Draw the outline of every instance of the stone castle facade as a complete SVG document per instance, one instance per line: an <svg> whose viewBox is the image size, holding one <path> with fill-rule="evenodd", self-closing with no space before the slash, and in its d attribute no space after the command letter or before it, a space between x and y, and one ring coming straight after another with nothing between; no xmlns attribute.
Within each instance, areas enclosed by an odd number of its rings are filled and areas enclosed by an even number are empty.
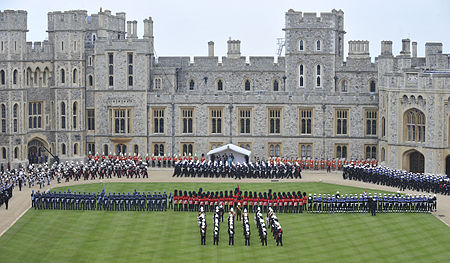
<svg viewBox="0 0 450 263"><path fill-rule="evenodd" d="M50 159L49 152L63 160L84 160L88 153L113 153L163 155L203 154L220 145L233 143L252 151L252 157L265 158L272 156L315 158L377 159L391 166L416 171L444 173L449 153L450 77L449 56L442 53L442 43L426 43L426 57L417 57L417 43L404 39L401 54L393 56L391 41L382 41L382 52L372 63L368 41L349 41L348 56L344 60L344 15L341 10L318 14L289 10L285 15L285 57L241 57L239 40L229 40L227 56L220 58L214 55L214 42L208 42L208 57L155 57L152 18L144 19L144 37L137 38L137 21L126 21L125 13L112 14L107 10L90 15L80 10L48 13L48 39L43 42L26 42L27 15L25 11L0 11L0 164L13 166Z"/></svg>

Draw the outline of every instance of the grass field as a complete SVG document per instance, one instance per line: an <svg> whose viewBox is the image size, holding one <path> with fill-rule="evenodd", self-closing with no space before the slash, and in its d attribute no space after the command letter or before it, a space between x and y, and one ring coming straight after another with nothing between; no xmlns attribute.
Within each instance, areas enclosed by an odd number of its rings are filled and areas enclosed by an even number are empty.
<svg viewBox="0 0 450 263"><path fill-rule="evenodd" d="M42 211L30 210L6 233L0 239L0 262L174 262L362 262L450 262L450 228L430 214L379 214L375 217L365 214L277 214L284 231L283 247L278 247L272 238L268 238L268 247L261 247L253 220L250 222L252 227L251 247L244 247L241 227L237 228L234 247L229 247L226 222L221 226L220 247L212 246L212 213L207 214L208 225L207 246L200 246L200 238L195 213L185 212L115 212L93 211ZM196 190L201 186L204 191L231 190L237 185L230 183L113 183L104 185L107 191L124 192L162 190L173 191L173 189ZM241 190L264 191L270 188L274 191L301 191L321 193L334 193L338 190L342 193L362 193L364 189L320 183L261 183L245 184L240 184ZM93 192L103 188L102 184L71 186L71 190Z"/></svg>

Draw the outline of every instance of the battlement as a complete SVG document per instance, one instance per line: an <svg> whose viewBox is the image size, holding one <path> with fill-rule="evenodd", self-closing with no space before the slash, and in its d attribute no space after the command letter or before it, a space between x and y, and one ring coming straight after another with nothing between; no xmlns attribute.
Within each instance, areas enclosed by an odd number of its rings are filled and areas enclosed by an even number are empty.
<svg viewBox="0 0 450 263"><path fill-rule="evenodd" d="M26 45L26 52L29 53L46 53L50 54L51 52L51 46L47 40L46 40L43 42L38 41L34 42L27 42Z"/></svg>
<svg viewBox="0 0 450 263"><path fill-rule="evenodd" d="M334 9L330 12L322 12L318 17L316 13L311 13L307 12L303 13L298 11L294 11L293 9L289 9L285 16L285 25L286 29L295 28L327 28L338 29L343 30L343 18L344 14L342 10L336 10Z"/></svg>
<svg viewBox="0 0 450 263"><path fill-rule="evenodd" d="M108 31L113 31L118 32L125 33L126 13L122 12L117 12L114 16L109 9L104 11L100 10L97 14L93 14L87 17L87 26L88 30L98 30L100 29Z"/></svg>
<svg viewBox="0 0 450 263"><path fill-rule="evenodd" d="M23 10L5 10L1 12L0 13L0 31L27 31L27 12Z"/></svg>
<svg viewBox="0 0 450 263"><path fill-rule="evenodd" d="M48 32L56 31L60 31L71 30L76 31L85 30L87 22L87 10L70 10L65 12L57 11L48 13Z"/></svg>
<svg viewBox="0 0 450 263"><path fill-rule="evenodd" d="M369 41L365 40L353 40L348 42L349 46L349 53L348 53L350 58L368 58L370 57L369 48Z"/></svg>

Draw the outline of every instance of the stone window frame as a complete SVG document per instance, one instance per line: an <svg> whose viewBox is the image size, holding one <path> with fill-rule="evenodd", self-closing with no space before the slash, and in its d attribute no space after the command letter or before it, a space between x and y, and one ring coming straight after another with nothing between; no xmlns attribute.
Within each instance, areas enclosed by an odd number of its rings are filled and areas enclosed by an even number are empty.
<svg viewBox="0 0 450 263"><path fill-rule="evenodd" d="M334 146L334 158L339 159L346 159L348 158L349 148L349 144L347 143L335 143ZM345 155L344 152L344 148L345 150Z"/></svg>
<svg viewBox="0 0 450 263"><path fill-rule="evenodd" d="M152 119L151 126L151 133L154 134L165 134L165 127L166 123L165 118L165 111L166 107L151 107L151 121ZM158 126L156 127L155 122L155 118L157 118L157 120ZM161 119L162 121L162 133L161 130ZM157 128L157 131L154 129Z"/></svg>
<svg viewBox="0 0 450 263"><path fill-rule="evenodd" d="M223 127L224 119L224 108L222 107L211 107L208 109L209 123L209 134L214 135L218 135L223 134L224 126ZM216 130L214 132L214 125ZM215 121L215 126L214 124Z"/></svg>
<svg viewBox="0 0 450 263"><path fill-rule="evenodd" d="M195 152L195 143L193 142L180 142L180 146L181 156L193 156ZM184 151L185 150L187 151Z"/></svg>
<svg viewBox="0 0 450 263"><path fill-rule="evenodd" d="M239 107L237 110L238 128L237 126L238 129L237 133L243 135L251 135L253 126L252 124L253 122L253 108L251 107ZM243 119L244 121L244 127L242 130L242 125L241 120ZM250 122L248 123L247 124L247 119ZM249 113L247 117L247 112ZM240 132L243 130L245 132ZM248 130L249 132L247 133L246 131ZM247 130L247 126L249 126L248 128Z"/></svg>
<svg viewBox="0 0 450 263"><path fill-rule="evenodd" d="M123 154L122 155L126 157L129 152L129 148L127 143L123 142L119 142L114 145L114 149L116 150L117 155Z"/></svg>
<svg viewBox="0 0 450 263"><path fill-rule="evenodd" d="M4 69L0 69L0 85L2 86L6 85L6 71Z"/></svg>
<svg viewBox="0 0 450 263"><path fill-rule="evenodd" d="M267 154L268 158L275 157L281 157L282 155L282 142L268 142L267 145Z"/></svg>
<svg viewBox="0 0 450 263"><path fill-rule="evenodd" d="M242 148L247 149L247 150L252 151L252 144L254 143L250 142L238 142L238 144L237 145Z"/></svg>
<svg viewBox="0 0 450 263"><path fill-rule="evenodd" d="M89 155L94 155L95 153L95 142L88 142L85 144L87 144L87 148L86 148L88 156ZM106 155L109 153L105 153Z"/></svg>
<svg viewBox="0 0 450 263"><path fill-rule="evenodd" d="M167 143L163 142L153 142L152 144L151 151L153 156L164 156L166 152L166 148L165 144ZM162 147L162 154L161 151L161 145Z"/></svg>
<svg viewBox="0 0 450 263"><path fill-rule="evenodd" d="M12 83L13 85L17 85L19 82L19 72L17 68L13 68L12 73L13 71L12 76Z"/></svg>
<svg viewBox="0 0 450 263"><path fill-rule="evenodd" d="M113 87L114 85L114 74L115 56L114 52L107 52L106 55L107 56L106 60L108 68L108 85L109 87Z"/></svg>
<svg viewBox="0 0 450 263"><path fill-rule="evenodd" d="M74 67L72 70L72 84L76 84L80 82L79 81L78 79L80 74L79 75L79 71L77 67Z"/></svg>
<svg viewBox="0 0 450 263"><path fill-rule="evenodd" d="M73 146L73 156L78 156L80 153L79 149L79 145L78 143L74 143Z"/></svg>
<svg viewBox="0 0 450 263"><path fill-rule="evenodd" d="M161 90L162 88L162 78L160 77L155 77L153 80L153 89L157 90Z"/></svg>
<svg viewBox="0 0 450 263"><path fill-rule="evenodd" d="M314 80L314 84L316 88L322 88L323 86L322 76L323 74L324 68L323 70L323 65L319 63L317 63L316 65L315 63L314 71L315 75L314 73L315 78Z"/></svg>
<svg viewBox="0 0 450 263"><path fill-rule="evenodd" d="M102 151L103 149L103 153L108 154L109 150L109 144L106 143L105 145L104 143L102 149L103 147Z"/></svg>
<svg viewBox="0 0 450 263"><path fill-rule="evenodd" d="M342 78L339 83L339 91L341 92L345 92L345 93L349 92L350 82L347 78ZM344 88L344 83L345 85L345 91Z"/></svg>
<svg viewBox="0 0 450 263"><path fill-rule="evenodd" d="M79 105L78 101L74 101L72 104L72 129L76 129L79 128L78 122L79 120L78 118L80 107L77 106Z"/></svg>
<svg viewBox="0 0 450 263"><path fill-rule="evenodd" d="M313 158L313 149L314 143L308 143L300 142L302 143L298 143L298 157L301 158ZM303 155L303 150L305 151L305 155ZM308 151L308 146L309 148L309 152ZM309 154L309 156L308 157L308 152Z"/></svg>
<svg viewBox="0 0 450 263"><path fill-rule="evenodd" d="M44 101L29 101L28 104L28 129L42 129L42 122L44 105ZM30 127L30 123L31 121L31 125Z"/></svg>
<svg viewBox="0 0 450 263"><path fill-rule="evenodd" d="M377 89L377 82L375 78L370 78L368 82L368 89L370 93L376 93ZM372 83L374 83L374 89L372 92Z"/></svg>
<svg viewBox="0 0 450 263"><path fill-rule="evenodd" d="M320 38L316 38L314 42L314 51L319 52L323 51L323 40Z"/></svg>
<svg viewBox="0 0 450 263"><path fill-rule="evenodd" d="M135 156L139 155L139 145L138 144L134 144L133 147L133 153Z"/></svg>
<svg viewBox="0 0 450 263"><path fill-rule="evenodd" d="M116 135L128 134L132 134L133 129L132 124L133 115L132 108L130 107L112 107L109 109L110 129L111 134ZM121 129L122 123L121 124L122 118L125 122L124 123L124 130ZM117 130L116 123L116 118L119 122L118 124L119 126ZM116 131L119 130L118 132Z"/></svg>
<svg viewBox="0 0 450 263"><path fill-rule="evenodd" d="M195 108L193 107L180 107L180 134L194 134L195 128ZM186 129L184 129L184 120L186 117ZM189 129L189 119L191 119L191 129ZM189 115L189 110L192 113L190 114ZM186 111L186 114L183 113ZM186 132L183 131L186 130Z"/></svg>
<svg viewBox="0 0 450 263"><path fill-rule="evenodd" d="M18 116L21 114L19 112L20 108L19 103L14 103L13 106L12 114L13 124L13 133L17 133L19 130L19 120Z"/></svg>
<svg viewBox="0 0 450 263"><path fill-rule="evenodd" d="M127 86L129 87L133 87L134 83L134 71L135 73L134 66L135 56L134 52L127 52L127 58L126 56L127 65L126 73L127 71ZM130 54L131 56L131 63L130 60Z"/></svg>
<svg viewBox="0 0 450 263"><path fill-rule="evenodd" d="M89 74L88 77L88 87L93 87L94 83L94 78L92 74Z"/></svg>
<svg viewBox="0 0 450 263"><path fill-rule="evenodd" d="M382 138L386 137L386 120L384 116L382 116L381 121L381 136Z"/></svg>
<svg viewBox="0 0 450 263"><path fill-rule="evenodd" d="M189 78L186 83L186 86L189 91L195 90L197 85L196 81L192 78Z"/></svg>
<svg viewBox="0 0 450 263"><path fill-rule="evenodd" d="M378 150L377 144L364 144L363 153L364 151L364 159L373 159L377 160L378 154L377 150ZM373 158L374 157L376 158Z"/></svg>
<svg viewBox="0 0 450 263"><path fill-rule="evenodd" d="M17 160L20 159L20 151L19 147L16 146L15 148L14 146L13 159Z"/></svg>
<svg viewBox="0 0 450 263"><path fill-rule="evenodd" d="M383 162L386 160L386 151L384 147L381 147L381 151L380 154L381 156L380 161Z"/></svg>
<svg viewBox="0 0 450 263"><path fill-rule="evenodd" d="M349 108L335 108L334 111L334 134L337 136L348 136L350 133L349 124L350 116L350 112ZM343 120L341 122L341 132L338 131L338 128L339 120ZM346 132L344 134L344 128L343 124L345 124L345 129ZM345 123L344 122L345 119Z"/></svg>
<svg viewBox="0 0 450 263"><path fill-rule="evenodd" d="M403 114L403 141L408 142L418 143L422 143L426 141L426 115L420 109L414 108L408 108Z"/></svg>
<svg viewBox="0 0 450 263"><path fill-rule="evenodd" d="M312 133L314 125L314 108L311 107L307 108L303 107L299 107L298 110L298 134L303 135L312 135ZM302 126L303 128L302 121L304 117L306 126L305 129L306 132L305 133L301 132L303 131ZM308 122L307 124L308 118L310 121L310 131L308 134ZM306 116L308 115L308 111L310 111L310 116Z"/></svg>
<svg viewBox="0 0 450 263"><path fill-rule="evenodd" d="M300 88L304 88L305 86L305 73L306 69L305 64L302 63L304 62L300 62L298 65L298 85Z"/></svg>
<svg viewBox="0 0 450 263"><path fill-rule="evenodd" d="M377 136L378 132L377 130L378 128L378 115L379 117L378 109L374 108L365 108L364 111L364 135L367 136ZM368 126L371 125L371 127Z"/></svg>
<svg viewBox="0 0 450 263"><path fill-rule="evenodd" d="M243 90L244 92L248 92L253 90L253 81L249 78L244 78L243 82L242 83ZM247 85L247 80L249 84L249 89L246 89Z"/></svg>
<svg viewBox="0 0 450 263"><path fill-rule="evenodd" d="M215 149L224 145L224 142L219 142L215 141L217 142L209 142L209 146L208 147L209 151ZM214 145L214 149L213 147Z"/></svg>
<svg viewBox="0 0 450 263"><path fill-rule="evenodd" d="M224 91L225 82L223 78L220 77L216 79L215 82L215 86L217 91ZM219 89L219 82L223 83L222 84L222 89Z"/></svg>
<svg viewBox="0 0 450 263"><path fill-rule="evenodd" d="M86 110L87 126L86 128L88 132L95 131L95 108L87 108Z"/></svg>
<svg viewBox="0 0 450 263"><path fill-rule="evenodd" d="M267 126L268 130L267 131L268 135L280 135L282 134L283 120L283 108L281 107L267 107ZM273 132L271 132L271 119L273 119ZM278 125L277 124L277 120L279 120ZM279 110L279 114L275 114L278 112ZM278 133L277 130L277 125L278 127ZM275 116L278 115L280 116Z"/></svg>
<svg viewBox="0 0 450 263"><path fill-rule="evenodd" d="M67 120L66 122L67 116L66 118L67 112L66 104L63 100L59 105L60 105L60 117L61 115L60 124L60 128L63 129L67 129Z"/></svg>
<svg viewBox="0 0 450 263"><path fill-rule="evenodd" d="M303 38L299 38L297 42L297 50L300 52L304 52L306 49L306 42Z"/></svg>
<svg viewBox="0 0 450 263"><path fill-rule="evenodd" d="M67 155L67 147L65 143L61 143L60 147L61 151L61 155Z"/></svg>
<svg viewBox="0 0 450 263"><path fill-rule="evenodd" d="M3 104L0 104L0 109L1 127L1 133L6 133L7 131L7 107L5 103L1 103Z"/></svg>
<svg viewBox="0 0 450 263"><path fill-rule="evenodd" d="M272 91L276 91L275 92L281 91L281 82L280 78L276 77L272 79ZM275 84L277 81L277 90L275 90Z"/></svg>
<svg viewBox="0 0 450 263"><path fill-rule="evenodd" d="M65 84L66 82L66 75L65 70L66 69L62 68L59 70L60 76L60 82L61 84ZM31 84L31 81L30 82Z"/></svg>

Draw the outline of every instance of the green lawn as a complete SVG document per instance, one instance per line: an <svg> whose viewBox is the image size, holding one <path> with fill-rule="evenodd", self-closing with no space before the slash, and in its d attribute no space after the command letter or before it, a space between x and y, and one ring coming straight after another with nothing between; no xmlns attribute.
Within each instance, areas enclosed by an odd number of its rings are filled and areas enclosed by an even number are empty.
<svg viewBox="0 0 450 263"><path fill-rule="evenodd" d="M450 228L430 214L379 214L375 217L365 214L277 214L284 230L283 247L278 247L272 238L268 238L268 247L261 247L253 220L250 222L252 227L251 247L244 247L241 227L236 228L235 247L229 247L225 221L221 227L220 247L212 246L212 213L207 214L208 225L207 246L200 246L200 236L196 221L196 213L184 212L121 212L87 211L42 211L30 210L6 233L0 239L0 262L188 262L393 262L450 262ZM270 188L274 191L301 191L321 193L334 193L338 190L342 193L362 193L363 189L319 183L259 183L245 184L240 184L241 190L263 191ZM105 185L107 191L133 192L135 188L139 191L168 190L178 189L197 190L201 186L205 191L220 190L232 190L237 184L193 183L180 184L176 183L113 183ZM89 191L97 191L102 188L102 184L72 186L70 190Z"/></svg>

